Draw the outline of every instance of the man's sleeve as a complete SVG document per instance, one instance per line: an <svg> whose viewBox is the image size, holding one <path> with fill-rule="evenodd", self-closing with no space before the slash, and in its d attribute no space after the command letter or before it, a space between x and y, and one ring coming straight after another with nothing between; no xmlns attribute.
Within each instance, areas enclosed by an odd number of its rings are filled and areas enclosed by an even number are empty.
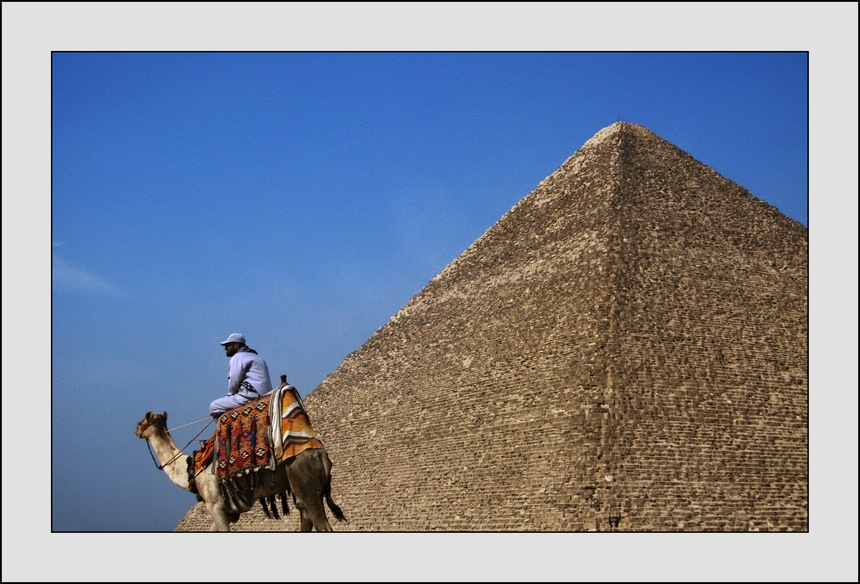
<svg viewBox="0 0 860 584"><path fill-rule="evenodd" d="M244 372L241 364L241 360L236 358L231 358L228 376L228 395L234 395L240 390L241 383L244 378Z"/></svg>

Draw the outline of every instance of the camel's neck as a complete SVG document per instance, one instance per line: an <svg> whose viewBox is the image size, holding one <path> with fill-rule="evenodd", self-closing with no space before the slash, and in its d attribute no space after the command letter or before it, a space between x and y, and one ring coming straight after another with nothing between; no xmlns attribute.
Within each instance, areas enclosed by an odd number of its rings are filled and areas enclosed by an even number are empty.
<svg viewBox="0 0 860 584"><path fill-rule="evenodd" d="M173 483L186 490L190 490L187 462L188 456L181 451L167 432L163 430L156 431L148 440L150 444L153 448L161 466Z"/></svg>

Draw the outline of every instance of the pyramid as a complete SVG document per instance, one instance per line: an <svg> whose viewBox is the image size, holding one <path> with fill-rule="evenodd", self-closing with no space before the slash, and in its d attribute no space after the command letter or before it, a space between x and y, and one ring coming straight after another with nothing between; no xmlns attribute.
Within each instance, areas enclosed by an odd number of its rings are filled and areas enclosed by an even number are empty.
<svg viewBox="0 0 860 584"><path fill-rule="evenodd" d="M333 495L351 522L333 524L336 530L397 532L808 531L808 229L642 126L620 122L602 129L431 281L303 400L333 460ZM259 514L246 514L236 528L250 531L270 529Z"/></svg>

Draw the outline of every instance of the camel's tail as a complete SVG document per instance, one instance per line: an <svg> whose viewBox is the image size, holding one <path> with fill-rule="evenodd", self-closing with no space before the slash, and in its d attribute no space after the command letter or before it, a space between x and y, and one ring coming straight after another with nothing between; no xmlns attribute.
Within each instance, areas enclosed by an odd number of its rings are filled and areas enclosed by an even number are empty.
<svg viewBox="0 0 860 584"><path fill-rule="evenodd" d="M348 522L343 512L339 506L334 502L331 496L331 488L330 482L326 485L325 494L325 498L328 505L335 518L340 521Z"/></svg>

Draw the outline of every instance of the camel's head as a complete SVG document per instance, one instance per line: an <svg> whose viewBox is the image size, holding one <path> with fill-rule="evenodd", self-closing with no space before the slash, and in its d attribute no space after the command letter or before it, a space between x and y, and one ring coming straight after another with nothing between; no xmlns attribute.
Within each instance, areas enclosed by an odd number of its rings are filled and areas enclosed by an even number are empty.
<svg viewBox="0 0 860 584"><path fill-rule="evenodd" d="M166 431L167 425L167 413L165 412L160 414L149 411L146 415L138 424L135 433L137 437L145 439L151 437L153 430L159 430Z"/></svg>

